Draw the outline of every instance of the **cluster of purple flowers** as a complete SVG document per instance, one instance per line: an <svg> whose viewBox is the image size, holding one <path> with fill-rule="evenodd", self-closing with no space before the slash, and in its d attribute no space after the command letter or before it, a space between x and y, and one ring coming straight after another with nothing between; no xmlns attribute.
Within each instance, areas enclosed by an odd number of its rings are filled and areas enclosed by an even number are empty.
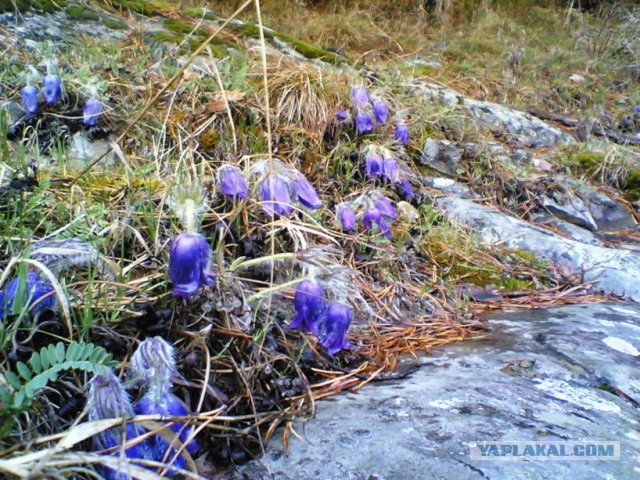
<svg viewBox="0 0 640 480"><path fill-rule="evenodd" d="M389 107L379 92L374 92L371 96L365 87L354 87L351 96L354 108L356 132L361 135L370 133L374 131L374 119L377 124L383 125L387 123L389 118ZM409 131L408 127L402 118L397 116L394 131L396 142L400 145L406 145L409 141ZM350 113L346 110L338 110L336 113L336 120L341 124L345 124L350 123Z"/></svg>
<svg viewBox="0 0 640 480"><path fill-rule="evenodd" d="M143 340L131 359L132 375L142 385L143 395L134 406L128 394L119 379L110 371L105 375L97 375L92 379L88 396L89 421L122 417L129 418L135 415L185 416L190 414L189 410L182 400L172 393L172 379L178 375L174 355L174 347L160 337ZM136 440L147 432L141 425L127 422L126 427L114 427L93 436L93 449L116 455L123 454L130 459L142 459L160 462L171 467L170 471L186 468L186 461L177 445L172 445L160 435L155 435L142 439ZM174 423L170 428L188 452L192 454L199 450L199 446L193 438L193 428L183 423ZM103 474L107 480L123 480L130 478L128 474L105 468ZM127 445L123 452L119 447Z"/></svg>
<svg viewBox="0 0 640 480"><path fill-rule="evenodd" d="M360 195L355 200L348 202L343 202L337 205L337 217L343 230L349 232L355 230L357 225L358 219L361 219L365 229L373 232L377 231L388 238L391 238L391 223L398 216L395 208L390 200L379 192L374 191Z"/></svg>
<svg viewBox="0 0 640 480"><path fill-rule="evenodd" d="M265 160L257 163L252 169L254 173L260 175L260 191L263 211L269 216L289 216L293 211L293 200L312 210L317 210L322 206L322 202L315 188L304 175L297 170L289 167L279 160L273 158L271 161Z"/></svg>
<svg viewBox="0 0 640 480"><path fill-rule="evenodd" d="M346 338L346 334L351 323L353 312L352 308L342 303L334 302L327 303L324 290L321 284L315 280L308 279L303 281L298 285L294 297L294 305L296 313L296 317L290 325L291 328L296 328L311 332L318 337L321 345L326 348L329 355L333 356L341 350L350 348L350 344Z"/></svg>
<svg viewBox="0 0 640 480"><path fill-rule="evenodd" d="M22 308L31 308L32 314L35 318L45 310L56 310L57 298L53 293L54 289L50 282L34 270L28 270L24 279L15 276L0 292L0 320L4 319L8 316L14 313L18 314L22 312L15 311L19 306Z"/></svg>
<svg viewBox="0 0 640 480"><path fill-rule="evenodd" d="M47 69L47 73L43 80L42 93L45 103L50 106L54 105L61 101L63 97L63 87L61 79L57 71L57 62L53 59L49 59L46 63ZM27 75L27 85L21 90L22 105L24 110L28 115L33 116L37 114L39 109L39 100L40 92L37 87L30 82L33 77L42 78L32 66L32 73ZM87 126L95 126L102 112L102 103L97 96L97 92L93 92L85 102L83 110L83 123Z"/></svg>
<svg viewBox="0 0 640 480"><path fill-rule="evenodd" d="M363 154L365 158L365 169L367 177L371 179L380 178L399 190L400 194L406 199L411 199L415 197L411 181L412 175L411 170L401 161L396 158L390 150L382 146L368 145L363 150Z"/></svg>

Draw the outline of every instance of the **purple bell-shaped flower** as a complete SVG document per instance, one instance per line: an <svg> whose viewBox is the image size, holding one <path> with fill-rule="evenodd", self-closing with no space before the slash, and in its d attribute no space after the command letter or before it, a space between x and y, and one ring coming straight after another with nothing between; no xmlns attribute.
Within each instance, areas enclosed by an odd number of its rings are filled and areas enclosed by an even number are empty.
<svg viewBox="0 0 640 480"><path fill-rule="evenodd" d="M35 86L31 85L26 85L22 90L22 104L23 108L28 115L35 115L38 111L38 90Z"/></svg>
<svg viewBox="0 0 640 480"><path fill-rule="evenodd" d="M379 210L382 215L392 219L394 219L398 216L395 208L389 199L384 196L380 194L377 194L372 197L374 202L374 206Z"/></svg>
<svg viewBox="0 0 640 480"><path fill-rule="evenodd" d="M354 230L356 225L357 221L356 215L353 209L348 205L343 203L338 205L337 209L340 222L343 230L348 232Z"/></svg>
<svg viewBox="0 0 640 480"><path fill-rule="evenodd" d="M21 313L14 310L17 301L23 308L32 307L32 316L37 317L43 310L55 310L57 303L57 297L52 294L54 291L53 287L49 281L43 278L34 270L29 270L26 275L22 289L20 288L21 284L19 276L13 279L0 291L0 319L4 319L13 313ZM21 299L16 298L20 290L22 292Z"/></svg>
<svg viewBox="0 0 640 480"><path fill-rule="evenodd" d="M407 125L403 123L400 123L395 126L395 138L399 145L407 145L409 142L409 129Z"/></svg>
<svg viewBox="0 0 640 480"><path fill-rule="evenodd" d="M370 133L374 130L374 126L372 118L370 114L364 111L362 111L357 113L355 120L356 126L356 132L361 135L363 134Z"/></svg>
<svg viewBox="0 0 640 480"><path fill-rule="evenodd" d="M174 238L172 242L170 252L169 273L173 286L173 296L188 298L192 298L203 285L213 286L215 275L209 269L210 249L209 245L205 238L200 234L196 233L181 233Z"/></svg>
<svg viewBox="0 0 640 480"><path fill-rule="evenodd" d="M131 360L132 376L141 383L145 393L135 406L135 412L140 415L187 416L190 412L186 404L171 391L173 378L178 376L175 358L175 350L173 346L161 337L146 338L134 353ZM151 459L165 462L172 460L171 465L176 468L184 468L186 463L184 457L178 455L176 450L161 436L157 435L150 439L149 446ZM171 430L176 433L188 452L193 454L199 450L199 446L192 437L193 427L180 422L172 425Z"/></svg>
<svg viewBox="0 0 640 480"><path fill-rule="evenodd" d="M403 196L406 200L409 200L415 198L415 196L411 182L406 178L402 178L400 181L399 186L401 192Z"/></svg>
<svg viewBox="0 0 640 480"><path fill-rule="evenodd" d="M349 119L349 113L347 110L341 109L336 111L335 117L337 122L340 123L346 123Z"/></svg>
<svg viewBox="0 0 640 480"><path fill-rule="evenodd" d="M326 312L325 319L319 333L320 344L325 347L329 355L333 356L341 350L350 348L350 344L346 338L346 334L351 323L353 314L352 309L348 306L336 303L330 303Z"/></svg>
<svg viewBox="0 0 640 480"><path fill-rule="evenodd" d="M381 100L377 100L373 105L373 109L376 119L379 124L385 124L388 119L388 107L386 103Z"/></svg>
<svg viewBox="0 0 640 480"><path fill-rule="evenodd" d="M356 107L360 107L365 105L370 104L371 100L367 90L365 87L356 87L352 89L352 98L353 102Z"/></svg>
<svg viewBox="0 0 640 480"><path fill-rule="evenodd" d="M385 158L383 166L383 176L392 184L398 183L399 178L399 166L397 161L393 158Z"/></svg>
<svg viewBox="0 0 640 480"><path fill-rule="evenodd" d="M61 80L59 76L54 74L49 74L44 78L43 85L43 94L48 105L52 105L56 103L60 100L62 95L62 91Z"/></svg>
<svg viewBox="0 0 640 480"><path fill-rule="evenodd" d="M293 191L297 197L298 201L310 209L315 210L322 206L322 202L312 184L301 174L299 174L292 184Z"/></svg>
<svg viewBox="0 0 640 480"><path fill-rule="evenodd" d="M102 112L102 104L99 99L95 98L88 98L85 103L83 113L83 121L84 125L89 126L95 126Z"/></svg>
<svg viewBox="0 0 640 480"><path fill-rule="evenodd" d="M266 178L261 187L262 199L262 206L263 210L267 215L272 216L278 215L283 216L288 216L293 211L293 207L291 205L291 200L288 188L286 182L278 176L273 175Z"/></svg>
<svg viewBox="0 0 640 480"><path fill-rule="evenodd" d="M375 208L370 208L365 211L363 217L363 221L364 227L368 230L372 230L374 225L379 224L381 216L380 210L374 207Z"/></svg>
<svg viewBox="0 0 640 480"><path fill-rule="evenodd" d="M220 191L226 196L231 197L234 199L242 199L246 198L248 191L248 185L242 173L239 168L231 165L222 165L218 171Z"/></svg>
<svg viewBox="0 0 640 480"><path fill-rule="evenodd" d="M88 420L93 421L105 419L134 417L134 411L127 393L118 378L109 370L105 375L95 375L90 384L89 392L87 396L88 414ZM144 434L144 429L136 423L126 423L101 432L92 437L93 448L97 451L106 451L112 455L122 455L121 445L131 445L124 450L124 455L131 459L150 459L149 441L136 442L136 438ZM131 478L126 472L121 472L105 467L102 473L107 480L125 480Z"/></svg>
<svg viewBox="0 0 640 480"><path fill-rule="evenodd" d="M322 314L325 304L324 291L321 285L317 282L313 280L304 280L298 286L294 295L294 305L296 313L296 317L290 325L291 328L300 328L311 331L312 333L317 334L320 321L322 320Z"/></svg>
<svg viewBox="0 0 640 480"><path fill-rule="evenodd" d="M383 158L379 155L375 153L371 153L366 156L365 163L366 175L370 178L376 177L382 175L384 171L384 162Z"/></svg>

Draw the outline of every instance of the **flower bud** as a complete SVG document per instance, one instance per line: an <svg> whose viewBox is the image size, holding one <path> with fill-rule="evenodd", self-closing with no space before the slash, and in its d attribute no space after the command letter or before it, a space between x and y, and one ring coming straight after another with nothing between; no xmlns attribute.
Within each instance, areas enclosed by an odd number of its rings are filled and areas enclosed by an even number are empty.
<svg viewBox="0 0 640 480"><path fill-rule="evenodd" d="M388 117L388 108L386 103L380 100L374 103L373 108L374 113L376 118L376 121L380 124L386 124Z"/></svg>
<svg viewBox="0 0 640 480"><path fill-rule="evenodd" d="M342 226L343 230L348 232L354 230L356 225L357 221L356 215L354 211L349 205L343 203L338 205L337 209L338 213L338 217Z"/></svg>
<svg viewBox="0 0 640 480"><path fill-rule="evenodd" d="M358 107L363 106L371 102L367 89L364 87L356 87L352 89L352 99L355 106Z"/></svg>
<svg viewBox="0 0 640 480"><path fill-rule="evenodd" d="M28 270L21 289L21 282L19 277L12 279L0 292L0 320L14 313L19 314L19 311L14 312L16 301L24 308L32 307L32 316L37 317L43 310L55 310L57 305L57 297L51 293L55 292L49 281L43 278L35 270ZM21 298L16 298L20 292L22 293Z"/></svg>
<svg viewBox="0 0 640 480"><path fill-rule="evenodd" d="M400 123L395 126L395 138L399 145L407 145L409 142L409 129L407 125L403 123Z"/></svg>
<svg viewBox="0 0 640 480"><path fill-rule="evenodd" d="M310 209L315 210L322 206L322 202L312 184L301 174L299 174L293 183L292 188L298 199L298 201Z"/></svg>

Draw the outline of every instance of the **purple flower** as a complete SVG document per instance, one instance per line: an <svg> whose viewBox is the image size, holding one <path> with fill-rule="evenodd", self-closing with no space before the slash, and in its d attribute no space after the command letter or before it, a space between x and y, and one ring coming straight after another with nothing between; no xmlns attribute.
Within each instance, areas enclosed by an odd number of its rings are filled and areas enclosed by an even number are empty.
<svg viewBox="0 0 640 480"><path fill-rule="evenodd" d="M355 227L357 222L356 215L353 209L349 206L345 204L340 204L337 209L340 222L344 231L352 231Z"/></svg>
<svg viewBox="0 0 640 480"><path fill-rule="evenodd" d="M44 78L43 87L43 93L47 104L52 105L58 102L62 96L61 81L59 75L49 74Z"/></svg>
<svg viewBox="0 0 640 480"><path fill-rule="evenodd" d="M294 295L294 305L296 313L296 317L290 325L291 328L301 328L304 330L308 330L315 334L318 334L318 328L324 308L324 291L321 285L317 282L313 280L304 280L298 286Z"/></svg>
<svg viewBox="0 0 640 480"><path fill-rule="evenodd" d="M635 106L634 109L634 113L639 113L640 115L640 106Z"/></svg>
<svg viewBox="0 0 640 480"><path fill-rule="evenodd" d="M346 338L346 334L352 320L353 312L349 306L335 303L331 303L328 307L326 313L325 320L322 325L319 335L321 345L325 347L329 355L333 356L342 349L347 349L351 346Z"/></svg>
<svg viewBox="0 0 640 480"><path fill-rule="evenodd" d="M355 106L358 107L362 106L371 102L369 95L365 87L356 87L352 89L352 99Z"/></svg>
<svg viewBox="0 0 640 480"><path fill-rule="evenodd" d="M349 117L349 113L347 110L341 109L336 112L335 116L336 120L340 123L344 123L348 121Z"/></svg>
<svg viewBox="0 0 640 480"><path fill-rule="evenodd" d="M381 214L391 219L395 219L397 215L396 210L391 201L382 195L378 194L373 197L374 202L374 206L379 210Z"/></svg>
<svg viewBox="0 0 640 480"><path fill-rule="evenodd" d="M401 178L399 186L401 191L404 198L408 200L411 199L415 198L412 185L410 181L405 178Z"/></svg>
<svg viewBox="0 0 640 480"><path fill-rule="evenodd" d="M366 173L367 177L371 178L379 176L383 174L384 168L384 163L383 159L379 154L372 153L367 155L365 160L366 164Z"/></svg>
<svg viewBox="0 0 640 480"><path fill-rule="evenodd" d="M380 212L376 207L370 208L365 211L363 218L363 224L367 230L372 230L374 225L375 224L379 224L381 216Z"/></svg>
<svg viewBox="0 0 640 480"><path fill-rule="evenodd" d="M181 233L173 239L170 251L169 273L173 286L173 296L188 298L193 297L201 287L205 284L209 286L213 285L215 275L209 269L210 248L208 243L204 237L197 233Z"/></svg>
<svg viewBox="0 0 640 480"><path fill-rule="evenodd" d="M109 369L104 375L95 375L91 381L87 400L89 421L93 421L105 419L134 417L134 411L127 393L124 389L118 377ZM149 441L135 442L135 439L145 433L143 428L137 424L127 423L126 426L116 426L92 436L93 449L97 451L107 450L113 455L121 454L120 446L124 444L132 444L123 451L126 457L133 459L149 459ZM113 480L123 480L130 477L124 473L120 473L106 467L102 470L106 479Z"/></svg>
<svg viewBox="0 0 640 480"><path fill-rule="evenodd" d="M88 98L85 103L83 113L83 123L87 126L95 126L101 113L102 111L102 104L99 99L95 98Z"/></svg>
<svg viewBox="0 0 640 480"><path fill-rule="evenodd" d="M386 103L382 101L378 101L373 104L373 109L376 119L379 124L386 124L388 117L388 108Z"/></svg>
<svg viewBox="0 0 640 480"><path fill-rule="evenodd" d="M382 215L379 221L378 220L378 225L380 229L380 233L382 233L385 237L390 238L392 237L391 228L391 226L387 219L383 216Z"/></svg>
<svg viewBox="0 0 640 480"><path fill-rule="evenodd" d="M363 134L372 132L374 128L373 122L372 118L370 114L365 112L359 112L356 116L355 123L356 121L356 130L358 134Z"/></svg>
<svg viewBox="0 0 640 480"><path fill-rule="evenodd" d="M246 181L239 168L231 165L223 165L218 169L220 191L226 196L236 199L242 199L246 198L248 191L248 187Z"/></svg>
<svg viewBox="0 0 640 480"><path fill-rule="evenodd" d="M279 215L284 216L288 216L293 210L287 185L283 179L277 176L269 176L262 184L262 206L263 210L267 215L272 216Z"/></svg>
<svg viewBox="0 0 640 480"><path fill-rule="evenodd" d="M315 210L322 206L322 202L312 184L301 174L299 174L293 183L292 188L297 197L298 201L310 209Z"/></svg>
<svg viewBox="0 0 640 480"><path fill-rule="evenodd" d="M142 415L186 416L191 413L183 401L170 391L158 392L150 391L139 400L135 406L135 414ZM158 434L149 439L148 444L150 459L160 462L167 462L175 457L175 460L170 465L181 470L186 467L186 462L183 456L176 456L176 452L167 441ZM187 451L192 454L196 453L200 448L198 444L192 437L193 427L180 422L172 425L169 428L178 435L179 440L184 444Z"/></svg>
<svg viewBox="0 0 640 480"><path fill-rule="evenodd" d="M36 317L45 310L55 310L57 303L57 297L51 293L55 292L49 281L43 278L35 271L29 269L22 283L19 277L12 279L0 292L0 319L4 319L13 313L20 314L19 310L14 312L14 309L28 308L33 305L32 312L33 316ZM17 298L19 294L21 298Z"/></svg>
<svg viewBox="0 0 640 480"><path fill-rule="evenodd" d="M399 174L399 169L398 162L393 158L385 158L383 166L383 175L390 183L394 184L398 182Z"/></svg>
<svg viewBox="0 0 640 480"><path fill-rule="evenodd" d="M395 126L395 138L397 142L401 145L407 145L409 142L409 129L407 125L403 123L400 123Z"/></svg>
<svg viewBox="0 0 640 480"><path fill-rule="evenodd" d="M24 109L27 114L31 115L35 115L38 110L38 89L31 85L26 85L22 90L22 104Z"/></svg>
<svg viewBox="0 0 640 480"><path fill-rule="evenodd" d="M145 393L135 407L135 412L142 415L185 416L190 414L189 410L182 400L172 393L172 379L179 376L176 364L174 347L161 337L146 338L133 353L131 360L131 367L133 378L141 383ZM150 441L151 459L158 461L166 460L174 457L175 453L166 440L159 436L155 436ZM190 453L195 453L199 448L198 444L190 438L193 428L182 423L176 423L170 427L179 437ZM178 468L184 468L185 464L184 458L180 456L171 464Z"/></svg>

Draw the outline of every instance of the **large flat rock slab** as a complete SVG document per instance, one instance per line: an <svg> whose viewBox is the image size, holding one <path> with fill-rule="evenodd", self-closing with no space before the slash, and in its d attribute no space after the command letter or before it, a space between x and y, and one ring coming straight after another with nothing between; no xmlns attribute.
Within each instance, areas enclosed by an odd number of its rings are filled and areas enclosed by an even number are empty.
<svg viewBox="0 0 640 480"><path fill-rule="evenodd" d="M269 445L265 458L240 468L237 478L292 480L356 479L361 480L450 479L623 479L640 478L640 427L636 400L640 400L640 372L637 367L640 344L640 307L622 304L563 307L501 314L488 321L491 331L489 337L450 346L423 360L421 369L409 378L378 385L369 385L358 392L345 394L319 403L315 419L296 427L306 441L292 440L287 456L279 439ZM480 441L620 441L621 449L620 461L521 460L517 461L475 460L470 459L470 445Z"/></svg>

